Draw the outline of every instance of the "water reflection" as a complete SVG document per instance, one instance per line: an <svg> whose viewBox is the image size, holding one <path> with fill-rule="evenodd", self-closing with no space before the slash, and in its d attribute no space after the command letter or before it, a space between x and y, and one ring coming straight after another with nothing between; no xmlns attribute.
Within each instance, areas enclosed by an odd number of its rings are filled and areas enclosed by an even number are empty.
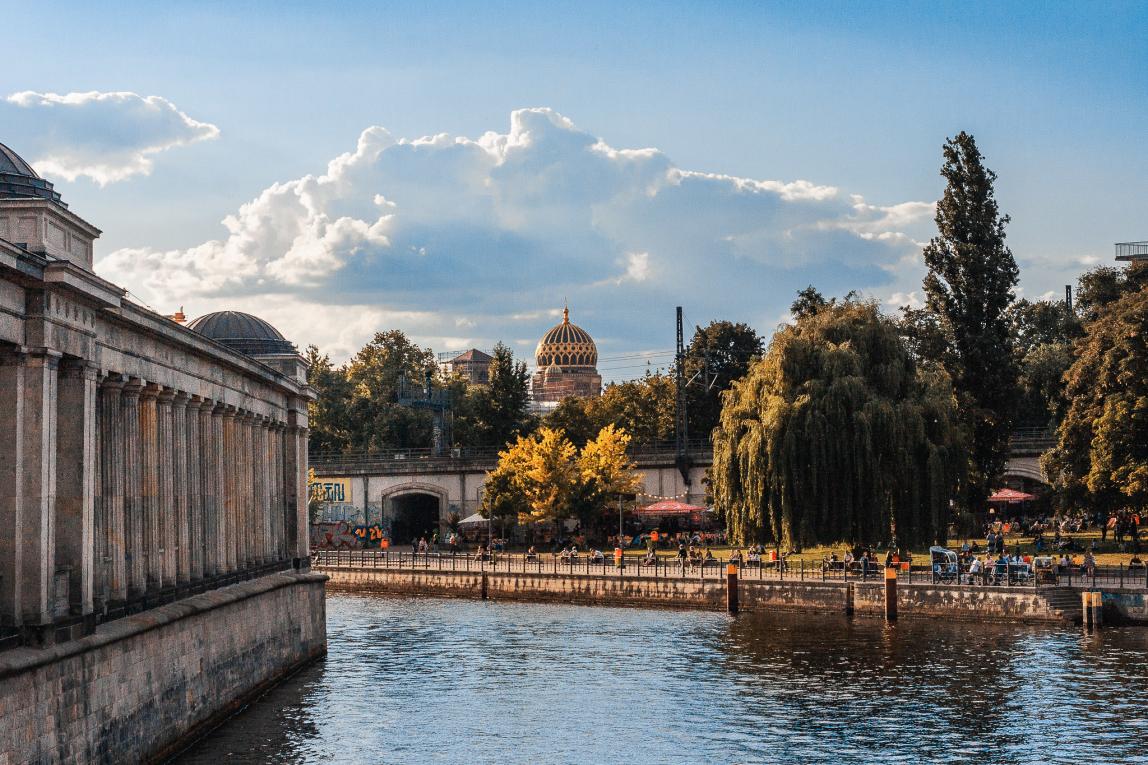
<svg viewBox="0 0 1148 765"><path fill-rule="evenodd" d="M624 759L637 762L1010 762L1147 762L1143 740L1147 637L1141 628L1113 629L1090 635L1069 629L907 620L891 627L879 621L811 615L745 615L735 618L709 613L334 595L328 601L330 656L284 684L182 757L180 763L574 762Z"/></svg>

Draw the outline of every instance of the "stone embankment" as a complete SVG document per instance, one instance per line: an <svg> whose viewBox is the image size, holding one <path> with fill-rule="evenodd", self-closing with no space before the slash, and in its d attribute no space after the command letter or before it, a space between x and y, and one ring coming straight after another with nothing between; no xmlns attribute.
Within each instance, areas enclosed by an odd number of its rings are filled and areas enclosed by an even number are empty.
<svg viewBox="0 0 1148 765"><path fill-rule="evenodd" d="M620 576L607 568L598 573L538 572L478 570L457 571L428 568L380 568L343 564L317 568L330 577L327 587L331 590L581 604L689 608L725 611L727 591L725 577L673 576ZM1024 622L1075 623L1081 622L1081 593L1074 587L990 587L901 582L897 588L897 614L902 618L930 617L963 620L1006 619ZM831 581L743 578L737 583L740 612L784 611L810 611L883 617L885 613L885 585L883 581ZM1144 592L1104 593L1105 621L1148 622Z"/></svg>
<svg viewBox="0 0 1148 765"><path fill-rule="evenodd" d="M93 635L41 649L21 648L0 652L0 763L131 763L163 760L226 718L282 677L326 652L324 590L324 575L301 572L274 574L194 596L101 625Z"/></svg>

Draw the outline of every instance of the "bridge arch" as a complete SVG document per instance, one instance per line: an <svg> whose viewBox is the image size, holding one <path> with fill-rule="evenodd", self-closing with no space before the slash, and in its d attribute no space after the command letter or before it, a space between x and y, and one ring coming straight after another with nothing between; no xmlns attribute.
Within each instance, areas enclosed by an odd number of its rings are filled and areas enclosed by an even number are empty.
<svg viewBox="0 0 1148 765"><path fill-rule="evenodd" d="M441 534L445 518L448 499L447 493L442 487L429 483L413 481L385 488L380 495L380 506L390 527L390 538L393 544L404 545L416 538L428 537L436 531Z"/></svg>
<svg viewBox="0 0 1148 765"><path fill-rule="evenodd" d="M1038 457L1018 457L1009 459L1006 464L1004 472L1004 477L1013 477L1038 482L1045 485L1050 483L1043 471Z"/></svg>

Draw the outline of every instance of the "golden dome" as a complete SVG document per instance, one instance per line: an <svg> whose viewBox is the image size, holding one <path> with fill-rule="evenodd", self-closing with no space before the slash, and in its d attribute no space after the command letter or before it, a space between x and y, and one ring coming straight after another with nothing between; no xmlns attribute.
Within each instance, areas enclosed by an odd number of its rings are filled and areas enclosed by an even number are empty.
<svg viewBox="0 0 1148 765"><path fill-rule="evenodd" d="M543 336L536 349L536 363L539 368L545 368L555 366L565 369L577 367L596 367L598 356L595 343L587 332L569 321L569 308L564 308L563 321L551 329Z"/></svg>

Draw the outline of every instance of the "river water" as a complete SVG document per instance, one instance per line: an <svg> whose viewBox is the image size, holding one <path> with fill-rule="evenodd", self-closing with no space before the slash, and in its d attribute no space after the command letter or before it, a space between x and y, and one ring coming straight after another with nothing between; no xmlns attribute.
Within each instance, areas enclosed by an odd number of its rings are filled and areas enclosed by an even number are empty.
<svg viewBox="0 0 1148 765"><path fill-rule="evenodd" d="M1148 629L1112 628L1089 634L1078 629L909 619L891 627L878 620L804 614L726 615L716 613L335 594L328 598L329 657L283 683L176 760L183 765L233 763L667 763L864 762L1073 763L1148 763Z"/></svg>

